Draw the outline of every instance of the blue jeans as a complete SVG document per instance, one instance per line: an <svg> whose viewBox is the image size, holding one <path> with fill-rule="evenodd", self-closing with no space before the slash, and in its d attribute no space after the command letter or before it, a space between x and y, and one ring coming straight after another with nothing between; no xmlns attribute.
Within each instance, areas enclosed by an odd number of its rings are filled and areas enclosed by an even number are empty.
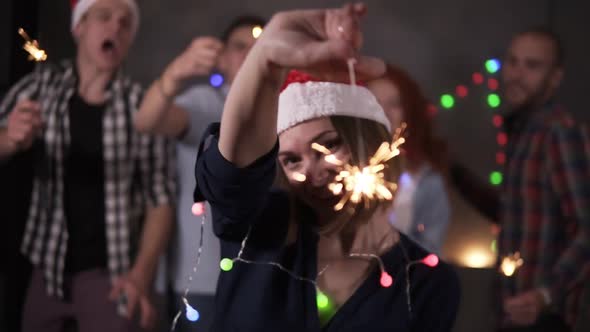
<svg viewBox="0 0 590 332"><path fill-rule="evenodd" d="M213 318L215 310L215 295L210 295L194 294L188 293L187 298L189 303L199 314L199 319L193 323L186 318L186 313L185 306L182 300L182 294L174 294L173 300L174 302L170 305L173 309L171 321L178 311L182 309L182 313L176 325L175 331L180 332L208 332L213 324Z"/></svg>

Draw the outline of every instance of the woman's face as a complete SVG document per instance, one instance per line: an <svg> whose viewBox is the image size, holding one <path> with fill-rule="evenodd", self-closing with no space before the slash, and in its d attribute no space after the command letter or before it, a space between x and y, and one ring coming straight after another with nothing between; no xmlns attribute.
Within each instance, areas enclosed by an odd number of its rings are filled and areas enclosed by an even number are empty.
<svg viewBox="0 0 590 332"><path fill-rule="evenodd" d="M324 160L326 155L312 148L314 142L327 148L340 161L347 163L350 158L350 151L328 118L320 118L302 123L287 130L279 136L280 148L278 159L281 166L292 190L298 198L307 204L319 214L324 215L333 213L333 208L338 202L341 196L336 196L328 189L328 185L333 181L338 172L338 167Z"/></svg>
<svg viewBox="0 0 590 332"><path fill-rule="evenodd" d="M369 82L368 87L371 92L375 95L378 101L383 108L393 128L398 128L404 120L403 117L403 112L400 93L398 87L390 81L386 79L380 79Z"/></svg>

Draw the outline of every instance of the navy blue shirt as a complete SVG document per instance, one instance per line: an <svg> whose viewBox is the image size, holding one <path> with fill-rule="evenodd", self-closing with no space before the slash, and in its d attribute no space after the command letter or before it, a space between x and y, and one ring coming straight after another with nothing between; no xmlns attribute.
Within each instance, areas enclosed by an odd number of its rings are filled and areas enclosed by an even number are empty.
<svg viewBox="0 0 590 332"><path fill-rule="evenodd" d="M400 242L381 257L387 271L395 280L390 288L380 287L380 271L377 267L325 325L320 324L316 299L316 290L312 283L297 280L274 266L246 264L238 261L230 271L221 273L218 284L213 331L282 331L326 331L451 331L458 306L460 293L458 279L450 266L441 262L434 269L418 263L410 269L411 314L408 306L406 268L408 262L425 258L429 253L401 234ZM268 153L247 167L238 168L224 158L218 150L218 125L213 125L204 139L209 141L208 148L200 154L196 164L195 175L198 186L195 191L195 201L205 199L211 204L215 234L221 239L221 257L235 258L240 250L241 242L251 227L249 240L241 258L262 262L278 262L299 276L315 280L317 273L317 250L318 236L313 227L313 221L299 224L297 238L293 245L285 245L291 204L286 193L271 188L275 177L278 144Z"/></svg>

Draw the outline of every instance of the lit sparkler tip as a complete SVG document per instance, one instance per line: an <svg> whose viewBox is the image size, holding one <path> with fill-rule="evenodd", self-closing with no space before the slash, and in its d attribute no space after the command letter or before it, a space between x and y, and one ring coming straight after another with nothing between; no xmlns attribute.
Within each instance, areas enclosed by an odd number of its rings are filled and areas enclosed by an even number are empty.
<svg viewBox="0 0 590 332"><path fill-rule="evenodd" d="M23 49L29 53L29 60L33 60L37 62L41 62L47 60L47 54L44 50L40 48L38 43L36 40L32 40L23 28L19 28L18 32L25 41L23 45Z"/></svg>
<svg viewBox="0 0 590 332"><path fill-rule="evenodd" d="M522 266L524 262L522 258L521 259L520 254L521 253L517 252L515 253L507 256L503 258L500 268L501 271L505 276L510 277Z"/></svg>
<svg viewBox="0 0 590 332"><path fill-rule="evenodd" d="M31 41L31 39L23 28L22 27L18 29L18 34L24 39L26 40L24 41Z"/></svg>
<svg viewBox="0 0 590 332"><path fill-rule="evenodd" d="M383 142L379 147L375 153L369 160L369 165L362 167L345 163L338 159L323 145L316 143L312 143L312 149L326 155L324 159L331 164L342 167L334 179L334 182L328 185L328 189L335 195L344 194L340 200L334 207L334 211L341 211L348 202L357 204L363 201L367 207L370 201L375 200L384 201L393 199L393 194L397 189L397 184L386 180L383 172L387 166L385 163L400 154L399 146L405 143L405 139L402 135L406 127L406 123L402 123L400 127L396 129L392 142Z"/></svg>

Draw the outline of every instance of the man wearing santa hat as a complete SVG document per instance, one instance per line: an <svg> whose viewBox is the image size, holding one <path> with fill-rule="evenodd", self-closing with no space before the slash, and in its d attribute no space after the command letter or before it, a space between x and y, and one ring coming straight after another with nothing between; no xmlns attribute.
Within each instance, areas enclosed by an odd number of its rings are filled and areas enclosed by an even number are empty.
<svg viewBox="0 0 590 332"><path fill-rule="evenodd" d="M172 147L167 140L137 133L133 128L132 118L142 98L143 90L119 70L136 33L139 23L139 10L134 0L81 0L73 3L71 30L77 46L76 59L58 64L42 64L36 72L25 77L12 88L0 105L0 162L20 151L33 148L35 152L35 176L29 215L21 249L35 267L25 302L23 321L23 331L62 331L74 320L79 331L128 331L138 328L137 323L146 328L154 323L155 313L149 297L157 261L167 242L173 223L171 204L174 200L173 168L170 162Z"/></svg>

